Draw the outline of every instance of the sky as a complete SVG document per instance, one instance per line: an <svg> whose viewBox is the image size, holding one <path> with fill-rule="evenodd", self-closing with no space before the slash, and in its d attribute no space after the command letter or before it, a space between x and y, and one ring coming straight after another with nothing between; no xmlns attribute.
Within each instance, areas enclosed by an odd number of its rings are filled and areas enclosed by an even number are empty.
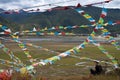
<svg viewBox="0 0 120 80"><path fill-rule="evenodd" d="M5 9L3 10L16 9L20 9L28 7L37 6L41 5L54 3L63 2L63 3L52 5L40 7L40 9L45 9L48 8L46 9L53 7L60 5L58 6L72 6L70 5L75 6L79 3L82 5L89 4L89 3L98 2L105 1L103 0L0 0L0 8ZM120 0L114 0L109 3L104 5L102 4L97 5L95 6L103 7L104 6L108 8L119 8L120 10Z"/></svg>

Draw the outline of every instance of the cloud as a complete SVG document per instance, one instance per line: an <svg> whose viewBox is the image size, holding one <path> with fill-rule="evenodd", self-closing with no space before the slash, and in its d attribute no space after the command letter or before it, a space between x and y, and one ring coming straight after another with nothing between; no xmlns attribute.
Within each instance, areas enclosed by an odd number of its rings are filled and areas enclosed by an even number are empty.
<svg viewBox="0 0 120 80"><path fill-rule="evenodd" d="M0 0L0 4L1 3L5 4L3 3L7 4L5 3L9 3L17 1L19 0L8 0L10 1L6 0Z"/></svg>
<svg viewBox="0 0 120 80"><path fill-rule="evenodd" d="M115 0L106 5L106 7L113 8L119 8L120 10L120 0Z"/></svg>
<svg viewBox="0 0 120 80"><path fill-rule="evenodd" d="M83 5L90 3L102 1L105 1L103 0L71 0L71 3L70 1L69 3L70 0L69 1L67 0L53 0L55 1L51 0L0 0L0 5L1 3L0 8L6 9L4 10L13 9L19 9L23 8L30 7L34 6L47 4L60 2L63 1L63 2L68 1L68 2L59 4L55 4L58 5L65 5L63 6L73 5L74 6L78 4L76 3L79 3ZM110 8L120 8L120 0L115 0L111 2L110 3L105 5L105 7ZM102 5L96 5L99 6L104 6ZM46 8L47 8L51 7L49 6L47 7ZM45 8L45 7L46 6L42 7L43 8Z"/></svg>

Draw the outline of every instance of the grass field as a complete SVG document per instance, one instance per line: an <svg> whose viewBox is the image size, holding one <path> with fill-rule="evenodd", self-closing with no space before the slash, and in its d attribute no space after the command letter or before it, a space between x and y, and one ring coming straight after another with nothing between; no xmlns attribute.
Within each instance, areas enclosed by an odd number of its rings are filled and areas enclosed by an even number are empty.
<svg viewBox="0 0 120 80"><path fill-rule="evenodd" d="M37 71L34 79L32 80L43 80L39 78L41 77L40 76L44 78L45 77L49 79L47 80L103 80L116 80L118 79L117 76L114 75L110 76L95 76L94 78L86 79L86 77L83 77L89 74L89 68L90 66L94 66L94 63L89 61L77 59L78 58L69 57L65 57L67 58L64 58L52 65L49 65L41 67L38 66L36 69ZM63 52L72 48L80 44L79 42L52 42L44 41L40 42L38 41L36 42L30 42L32 43L49 49L52 50L60 52ZM93 59L102 60L106 60L110 62L111 62L108 57L105 56L98 48L93 45L89 45L91 44L87 45L86 45L85 49L84 49L79 53L81 54L77 54L77 56L82 57L88 57ZM29 65L30 63L29 64L28 60L22 50L18 47L16 43L12 42L7 42L5 43L4 43L10 50L14 52L14 54L20 58L25 64ZM32 47L28 47L28 49L33 58L44 59L57 55L57 54L44 51L44 50L37 49ZM120 61L120 51L116 50L115 47L109 44L102 44L106 50L108 50L109 53L118 59L119 63ZM10 59L8 55L6 55L1 49L0 52L0 58L5 59ZM81 62L88 62L82 66L76 66L75 64ZM6 66L0 65L1 68L7 68ZM103 64L102 64L103 66L105 65Z"/></svg>

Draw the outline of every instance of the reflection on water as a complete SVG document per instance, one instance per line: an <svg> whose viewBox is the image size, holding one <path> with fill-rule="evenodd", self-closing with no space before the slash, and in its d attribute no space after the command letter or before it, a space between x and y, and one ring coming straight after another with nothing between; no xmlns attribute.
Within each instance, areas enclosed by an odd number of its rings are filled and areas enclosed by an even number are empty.
<svg viewBox="0 0 120 80"><path fill-rule="evenodd" d="M82 42L86 40L88 38L86 37L82 36L84 37L78 36L50 36L48 37L40 37L34 38L36 37L32 38L34 37L30 38L31 37L27 38L21 38L21 40L26 41L52 41L65 42ZM102 37L96 37L93 39L99 42L107 42L109 41ZM120 42L120 38L115 38L115 40Z"/></svg>
<svg viewBox="0 0 120 80"><path fill-rule="evenodd" d="M35 41L48 41L61 42L82 42L86 40L87 38L87 36L42 36L38 37L20 37L20 40L28 42L27 41L37 42ZM108 43L109 41L102 37L96 37L93 39L99 42L103 42ZM12 38L6 37L8 38L0 38L0 39L5 41L6 42L10 40ZM115 38L116 41L120 42L120 38Z"/></svg>

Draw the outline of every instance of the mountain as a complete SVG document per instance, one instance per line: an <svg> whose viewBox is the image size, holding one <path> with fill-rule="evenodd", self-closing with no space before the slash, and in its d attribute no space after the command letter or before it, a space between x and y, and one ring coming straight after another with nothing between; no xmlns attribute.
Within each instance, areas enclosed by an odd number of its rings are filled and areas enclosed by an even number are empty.
<svg viewBox="0 0 120 80"><path fill-rule="evenodd" d="M70 9L66 9L68 10L56 10L43 12L35 13L36 12L32 13L27 13L21 10L21 13L19 14L0 14L0 16L1 16L6 19L17 24L18 26L19 27L13 26L9 26L11 27L15 30L27 29L31 29L34 27L32 26L39 28L37 27L41 28L45 28L46 26L49 27L60 25L65 26L74 25L78 25L89 24L91 23L82 16L74 10ZM97 22L99 18L101 12L101 8L97 7L93 7L91 6L89 7L85 7L81 8L86 11L85 12L91 15L96 21ZM108 9L108 14L106 18L105 19L106 22L110 20L115 21L120 19L120 9ZM120 27L116 26L114 27L106 27L112 32L120 33L118 30L120 30ZM80 32L84 32L82 33L86 32L86 29L82 29L79 31L78 29L73 31L77 33ZM88 32L90 30L91 33L91 29L87 29ZM19 26L22 25L22 27Z"/></svg>

